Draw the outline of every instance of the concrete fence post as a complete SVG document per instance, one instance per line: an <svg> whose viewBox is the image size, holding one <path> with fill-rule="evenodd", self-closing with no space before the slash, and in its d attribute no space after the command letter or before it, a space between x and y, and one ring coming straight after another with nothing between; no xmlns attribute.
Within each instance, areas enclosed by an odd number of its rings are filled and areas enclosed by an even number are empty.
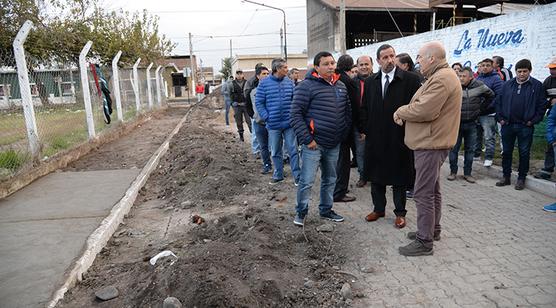
<svg viewBox="0 0 556 308"><path fill-rule="evenodd" d="M137 68L141 60L139 57L133 66L133 76L134 90L137 114L139 114L141 110L140 94L139 87L139 80Z"/></svg>
<svg viewBox="0 0 556 308"><path fill-rule="evenodd" d="M93 139L96 135L92 107L90 92L88 77L87 72L87 66L86 57L92 45L92 41L88 41L81 51L79 58L79 62L81 79L84 101L86 116L86 120L88 131L89 139Z"/></svg>
<svg viewBox="0 0 556 308"><path fill-rule="evenodd" d="M148 66L146 70L147 89L148 104L149 110L152 110L153 106L153 101L151 84L151 80L150 69L151 69L153 65L152 61Z"/></svg>
<svg viewBox="0 0 556 308"><path fill-rule="evenodd" d="M113 79L114 95L116 100L116 104L117 114L118 120L123 122L123 114L121 98L120 87L119 73L118 62L122 54L122 51L120 50L113 59L112 63Z"/></svg>
<svg viewBox="0 0 556 308"><path fill-rule="evenodd" d="M13 47L17 70L25 122L30 151L33 156L38 156L40 151L40 146L38 133L30 85L25 55L24 44L29 33L33 26L31 21L27 20L20 29L13 43Z"/></svg>
<svg viewBox="0 0 556 308"><path fill-rule="evenodd" d="M162 66L159 65L156 70L155 73L156 84L157 100L158 107L161 107L162 103L161 102L161 92L160 75L160 71L162 67Z"/></svg>

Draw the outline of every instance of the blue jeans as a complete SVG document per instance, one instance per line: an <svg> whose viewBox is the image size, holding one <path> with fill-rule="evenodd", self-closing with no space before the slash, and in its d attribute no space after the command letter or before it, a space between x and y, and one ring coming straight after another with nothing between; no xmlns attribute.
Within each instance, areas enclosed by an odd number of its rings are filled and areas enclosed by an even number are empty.
<svg viewBox="0 0 556 308"><path fill-rule="evenodd" d="M260 146L260 151L263 162L263 168L269 168L272 166L269 149L269 135L267 130L265 126L258 123L254 121L253 124L253 129L257 139Z"/></svg>
<svg viewBox="0 0 556 308"><path fill-rule="evenodd" d="M229 112L231 105L232 101L230 99L226 99L225 97L225 117L226 125L229 126Z"/></svg>
<svg viewBox="0 0 556 308"><path fill-rule="evenodd" d="M315 181L316 174L320 165L321 168L321 179L320 198L319 211L321 215L326 214L332 210L333 202L333 195L336 179L336 166L338 161L340 145L330 149L322 148L319 144L315 150L308 149L307 145L302 145L301 155L302 159L302 167L297 196L296 212L301 217L305 217L308 212L308 205L311 194L312 187Z"/></svg>
<svg viewBox="0 0 556 308"><path fill-rule="evenodd" d="M476 123L473 121L470 122L462 123L461 122L458 134L457 141L455 145L452 149L449 154L450 169L452 174L457 174L458 166L458 154L461 147L462 141L464 141L464 175L471 175L474 152L476 146L477 132Z"/></svg>
<svg viewBox="0 0 556 308"><path fill-rule="evenodd" d="M484 155L485 160L493 160L494 156L495 149L496 135L496 121L494 116L485 115L487 116L479 116L479 122L482 128L483 132L485 148L485 157ZM479 143L478 141L476 146L478 153L483 149L477 148L478 147L482 147L482 141L481 139Z"/></svg>
<svg viewBox="0 0 556 308"><path fill-rule="evenodd" d="M359 129L354 128L353 133L354 140L356 151L356 153L357 169L361 180L363 178L364 168L365 145L365 139L361 140L360 138L360 134L358 130Z"/></svg>
<svg viewBox="0 0 556 308"><path fill-rule="evenodd" d="M258 141L256 133L251 132L253 133L251 134L252 148L252 153L255 154L260 153L261 149L260 145ZM256 122L255 121L253 118L251 121L252 128L254 126Z"/></svg>
<svg viewBox="0 0 556 308"><path fill-rule="evenodd" d="M284 178L283 167L283 153L282 148L283 140L289 154L290 160L290 165L294 179L297 183L299 181L300 171L296 137L293 128L289 128L280 130L274 130L268 129L269 141L272 159L274 166L273 180L274 179L280 180Z"/></svg>
<svg viewBox="0 0 556 308"><path fill-rule="evenodd" d="M533 126L529 127L523 124L507 124L502 126L501 131L504 150L502 157L503 177L510 177L512 165L512 155L516 139L517 139L519 154L518 179L524 180L529 170L529 166L530 152L533 139L534 128Z"/></svg>

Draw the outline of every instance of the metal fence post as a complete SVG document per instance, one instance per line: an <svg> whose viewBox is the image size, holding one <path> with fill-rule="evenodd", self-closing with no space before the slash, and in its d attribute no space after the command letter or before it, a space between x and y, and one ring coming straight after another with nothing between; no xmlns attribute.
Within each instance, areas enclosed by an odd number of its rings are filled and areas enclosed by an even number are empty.
<svg viewBox="0 0 556 308"><path fill-rule="evenodd" d="M89 85L87 74L87 69L86 56L90 49L92 45L92 41L88 41L81 51L79 58L79 62L81 79L84 101L89 139L93 139L96 135L95 130L94 120L91 101Z"/></svg>
<svg viewBox="0 0 556 308"><path fill-rule="evenodd" d="M38 156L40 150L40 146L38 133L30 85L24 47L23 45L33 25L32 21L27 20L20 29L13 43L14 54L16 63L19 83L22 101L23 110L25 121L28 140L31 154L34 156Z"/></svg>
<svg viewBox="0 0 556 308"><path fill-rule="evenodd" d="M160 73L160 69L163 67L159 65L156 70L155 73L156 81L156 85L157 99L158 107L160 107L162 106L161 101L161 94Z"/></svg>
<svg viewBox="0 0 556 308"><path fill-rule="evenodd" d="M133 76L134 90L137 114L139 114L141 109L140 95L139 86L139 81L137 68L141 60L139 57L133 66Z"/></svg>
<svg viewBox="0 0 556 308"><path fill-rule="evenodd" d="M153 106L153 101L151 85L151 80L150 69L151 69L153 65L152 61L148 66L146 70L147 87L148 101L149 110L152 110Z"/></svg>
<svg viewBox="0 0 556 308"><path fill-rule="evenodd" d="M120 85L119 75L118 62L122 54L122 51L120 50L113 59L112 64L113 76L113 80L114 94L116 101L116 105L118 120L123 122L123 113L121 100Z"/></svg>

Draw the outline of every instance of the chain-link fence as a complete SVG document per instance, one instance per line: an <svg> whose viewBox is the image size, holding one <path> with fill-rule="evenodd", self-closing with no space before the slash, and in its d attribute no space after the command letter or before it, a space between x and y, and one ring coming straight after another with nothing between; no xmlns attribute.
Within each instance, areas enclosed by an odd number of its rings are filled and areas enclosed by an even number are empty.
<svg viewBox="0 0 556 308"><path fill-rule="evenodd" d="M4 54L0 53L0 179L9 176L18 170L28 162L31 158L27 136L25 119L21 105L21 95L19 87L18 76L16 71L12 64L16 62L12 54Z"/></svg>
<svg viewBox="0 0 556 308"><path fill-rule="evenodd" d="M138 115L155 109L165 103L165 94L161 92L161 102L158 101L155 69L150 70L151 75L150 84L153 108L149 108L149 99L145 68L138 68L138 80L135 82L132 68L118 68L119 82L113 75L112 67L99 65L99 59L87 58L85 65L85 70L81 72L79 63L45 63L26 55L27 73L31 97L27 97L25 87L21 86L14 53L0 54L0 180L7 178L33 165L33 161L47 158L87 141L93 136L102 134L119 121L114 86L115 81L119 84L123 121L133 121ZM89 91L85 94L81 77L85 72ZM91 107L90 122L86 110L87 94L89 94ZM89 125L94 125L94 130L89 130ZM139 102L139 111L136 104L137 98Z"/></svg>

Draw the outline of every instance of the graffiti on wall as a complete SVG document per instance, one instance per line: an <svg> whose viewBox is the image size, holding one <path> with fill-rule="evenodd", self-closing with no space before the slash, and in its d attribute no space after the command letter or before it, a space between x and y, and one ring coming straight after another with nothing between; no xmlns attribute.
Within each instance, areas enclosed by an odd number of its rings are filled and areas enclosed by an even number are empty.
<svg viewBox="0 0 556 308"><path fill-rule="evenodd" d="M504 32L495 32L488 28L482 28L477 31L477 36L475 37L471 36L469 30L465 30L460 37L459 42L452 54L456 57L461 56L464 52L472 50L474 47L477 51L482 50L491 50L499 48L505 48L510 46L517 47L525 41L525 34L523 33L523 29L517 29ZM474 44L474 38L476 38L476 44Z"/></svg>

